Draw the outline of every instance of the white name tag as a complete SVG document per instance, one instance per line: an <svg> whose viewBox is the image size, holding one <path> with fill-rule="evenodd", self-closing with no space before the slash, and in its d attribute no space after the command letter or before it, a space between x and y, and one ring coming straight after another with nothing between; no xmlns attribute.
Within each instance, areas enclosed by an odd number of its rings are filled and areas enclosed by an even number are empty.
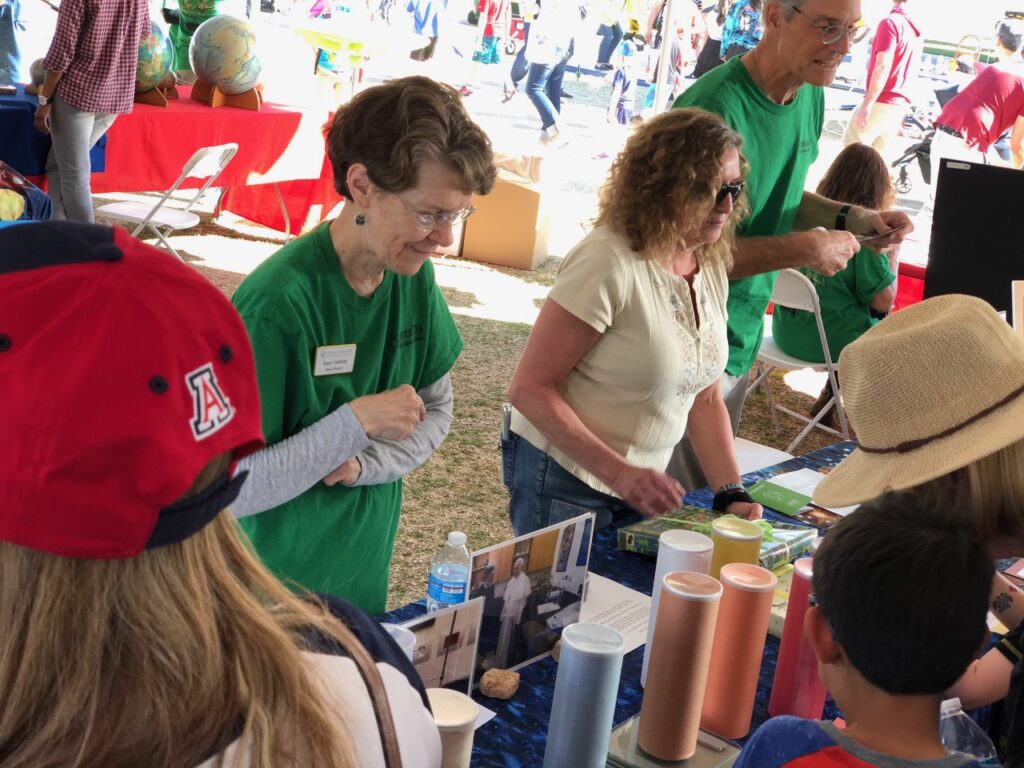
<svg viewBox="0 0 1024 768"><path fill-rule="evenodd" d="M320 346L316 351L314 370L314 376L323 376L350 373L354 367L356 348L355 344Z"/></svg>

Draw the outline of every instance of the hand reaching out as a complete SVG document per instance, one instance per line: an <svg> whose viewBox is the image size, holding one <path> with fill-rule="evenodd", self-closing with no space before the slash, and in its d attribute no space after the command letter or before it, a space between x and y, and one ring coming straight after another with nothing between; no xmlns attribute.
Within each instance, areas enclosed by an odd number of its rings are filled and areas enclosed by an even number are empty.
<svg viewBox="0 0 1024 768"><path fill-rule="evenodd" d="M616 493L632 507L646 516L658 516L673 510L681 504L685 491L678 481L664 473L651 469L644 469L627 464L619 473L611 484Z"/></svg>
<svg viewBox="0 0 1024 768"><path fill-rule="evenodd" d="M748 520L758 520L762 518L763 514L763 508L761 504L753 502L736 501L727 506L726 512Z"/></svg>
<svg viewBox="0 0 1024 768"><path fill-rule="evenodd" d="M860 249L860 244L849 231L827 230L820 226L802 233L807 251L805 265L811 269L825 276L832 276L846 268L847 263Z"/></svg>

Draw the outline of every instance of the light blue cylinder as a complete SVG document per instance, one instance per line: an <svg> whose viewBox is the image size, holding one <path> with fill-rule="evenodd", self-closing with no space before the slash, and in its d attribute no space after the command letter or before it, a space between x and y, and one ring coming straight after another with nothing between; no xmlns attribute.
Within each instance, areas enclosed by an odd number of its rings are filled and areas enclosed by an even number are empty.
<svg viewBox="0 0 1024 768"><path fill-rule="evenodd" d="M561 652L553 699L543 766L547 768L605 768L624 651L624 639L616 630L594 624L572 624L565 628L561 637Z"/></svg>

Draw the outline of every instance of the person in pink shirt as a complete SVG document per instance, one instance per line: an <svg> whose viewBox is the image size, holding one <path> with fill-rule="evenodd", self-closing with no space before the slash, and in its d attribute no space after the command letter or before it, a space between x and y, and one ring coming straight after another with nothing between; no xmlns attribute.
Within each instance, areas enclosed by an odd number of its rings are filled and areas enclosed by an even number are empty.
<svg viewBox="0 0 1024 768"><path fill-rule="evenodd" d="M54 37L42 64L48 75L38 91L39 106L35 114L35 128L52 136L52 147L46 163L48 190L56 217L89 223L94 220L91 196L89 151L110 127L117 115L132 112L139 40L150 32L150 19L146 0L63 0L60 5Z"/></svg>
<svg viewBox="0 0 1024 768"><path fill-rule="evenodd" d="M948 102L936 119L936 130L931 149L933 167L937 169L939 157L948 157L997 164L1001 163L990 148L1007 129L1011 129L1010 141L1011 165L1016 168L1024 167L1024 60L1021 55L1024 27L1009 21L1000 24L996 37L996 63L981 70L977 77Z"/></svg>
<svg viewBox="0 0 1024 768"><path fill-rule="evenodd" d="M846 146L858 142L870 145L885 157L886 140L897 135L904 112L911 102L909 84L915 75L921 56L923 41L920 30L907 14L905 8L906 0L895 0L895 4L887 16L880 22L873 38L864 97L854 111L848 124L844 140Z"/></svg>

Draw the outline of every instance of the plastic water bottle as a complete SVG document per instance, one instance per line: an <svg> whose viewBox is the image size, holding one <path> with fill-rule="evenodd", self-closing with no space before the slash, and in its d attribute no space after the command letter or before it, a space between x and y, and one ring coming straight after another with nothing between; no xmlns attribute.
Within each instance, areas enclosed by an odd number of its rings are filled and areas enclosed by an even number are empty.
<svg viewBox="0 0 1024 768"><path fill-rule="evenodd" d="M940 739L947 750L973 757L981 766L995 768L1000 766L995 747L983 728L962 710L960 701L957 697L942 701L940 723Z"/></svg>
<svg viewBox="0 0 1024 768"><path fill-rule="evenodd" d="M457 531L449 532L447 541L434 559L429 571L426 602L429 613L446 607L464 602L467 597L471 557L466 546L467 534Z"/></svg>

